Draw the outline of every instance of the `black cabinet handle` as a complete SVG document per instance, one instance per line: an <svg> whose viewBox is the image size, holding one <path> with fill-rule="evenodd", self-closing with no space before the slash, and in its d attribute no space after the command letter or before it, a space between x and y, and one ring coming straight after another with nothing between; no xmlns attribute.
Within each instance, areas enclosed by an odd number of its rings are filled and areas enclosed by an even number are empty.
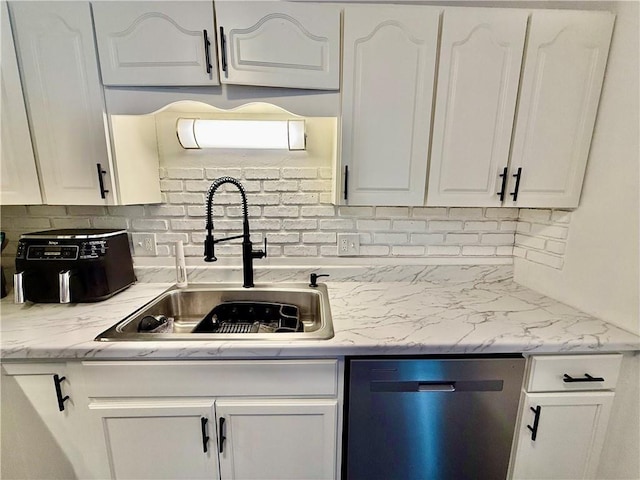
<svg viewBox="0 0 640 480"><path fill-rule="evenodd" d="M98 174L99 186L102 200L106 198L106 193L110 192L104 188L104 184L103 175L107 173L105 170L103 170L100 163L97 163L97 172Z"/></svg>
<svg viewBox="0 0 640 480"><path fill-rule="evenodd" d="M530 410L534 412L534 418L533 427L527 424L527 428L531 431L531 440L534 441L536 440L539 422L541 410L541 406L537 406L536 408L530 407Z"/></svg>
<svg viewBox="0 0 640 480"><path fill-rule="evenodd" d="M226 40L224 34L224 29L221 25L221 27L219 27L220 37L220 47L221 59L222 69L226 74L227 70L227 66L226 45Z"/></svg>
<svg viewBox="0 0 640 480"><path fill-rule="evenodd" d="M54 384L56 392L57 399L59 411L64 411L65 407L63 406L65 401L69 400L70 396L63 396L61 387L61 383L67 378L64 376L60 377L59 375L55 374L53 376Z"/></svg>
<svg viewBox="0 0 640 480"><path fill-rule="evenodd" d="M344 182L344 200L348 200L348 186L349 172L348 165L345 165Z"/></svg>
<svg viewBox="0 0 640 480"><path fill-rule="evenodd" d="M521 177L522 167L517 168L517 173L512 176L516 178L516 182L514 191L509 194L513 197L513 202L517 201L518 194Z"/></svg>
<svg viewBox="0 0 640 480"><path fill-rule="evenodd" d="M501 190L496 194L499 196L500 202L503 202L504 200L506 190L507 172L507 167L503 167L503 172L498 176L502 178L501 185Z"/></svg>
<svg viewBox="0 0 640 480"><path fill-rule="evenodd" d="M211 74L212 68L210 57L210 42L208 36L207 29L203 30L204 42L205 54L206 70L207 74Z"/></svg>
<svg viewBox="0 0 640 480"><path fill-rule="evenodd" d="M225 418L220 416L219 421L219 453L223 453L224 445L225 439L226 441L226 437L224 434L224 430Z"/></svg>
<svg viewBox="0 0 640 480"><path fill-rule="evenodd" d="M201 430L203 446L203 452L207 454L208 448L208 442L210 438L207 434L206 425L207 427L208 419L205 417L201 417Z"/></svg>
<svg viewBox="0 0 640 480"><path fill-rule="evenodd" d="M585 372L584 377L580 378L574 378L567 374L564 374L563 378L563 382L567 383L584 382L604 382L604 378L602 377L593 377Z"/></svg>

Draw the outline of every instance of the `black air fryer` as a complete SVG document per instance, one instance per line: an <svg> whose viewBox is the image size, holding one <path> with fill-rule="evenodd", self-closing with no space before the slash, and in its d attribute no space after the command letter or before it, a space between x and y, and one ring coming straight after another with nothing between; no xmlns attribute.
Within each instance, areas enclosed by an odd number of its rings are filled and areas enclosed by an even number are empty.
<svg viewBox="0 0 640 480"><path fill-rule="evenodd" d="M14 298L17 304L26 301L38 303L63 303L94 302L106 299L123 290L135 282L132 258L126 231L109 229L60 229L25 234L20 237L16 258L16 273L14 277Z"/></svg>

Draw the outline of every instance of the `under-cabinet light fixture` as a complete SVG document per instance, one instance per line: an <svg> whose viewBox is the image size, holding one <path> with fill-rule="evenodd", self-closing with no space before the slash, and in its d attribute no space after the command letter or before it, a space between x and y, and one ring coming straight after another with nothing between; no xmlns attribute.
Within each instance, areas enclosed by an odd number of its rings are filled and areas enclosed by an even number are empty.
<svg viewBox="0 0 640 480"><path fill-rule="evenodd" d="M178 140L183 148L188 149L217 148L306 150L305 136L305 120L234 120L179 118L176 125Z"/></svg>

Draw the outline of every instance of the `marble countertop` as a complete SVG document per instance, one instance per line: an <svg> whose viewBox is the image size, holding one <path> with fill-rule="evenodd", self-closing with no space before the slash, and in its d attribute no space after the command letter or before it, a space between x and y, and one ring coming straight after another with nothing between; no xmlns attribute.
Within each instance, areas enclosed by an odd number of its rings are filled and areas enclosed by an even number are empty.
<svg viewBox="0 0 640 480"><path fill-rule="evenodd" d="M257 357L325 357L351 355L533 353L578 353L640 350L640 337L521 286L506 278L486 276L473 279L426 281L361 282L355 281L327 282L335 335L331 340L278 341L224 341L94 342L96 336L168 288L169 283L139 283L103 302L91 304L33 304L15 305L10 297L0 301L0 343L2 359L106 359L187 358L191 359Z"/></svg>

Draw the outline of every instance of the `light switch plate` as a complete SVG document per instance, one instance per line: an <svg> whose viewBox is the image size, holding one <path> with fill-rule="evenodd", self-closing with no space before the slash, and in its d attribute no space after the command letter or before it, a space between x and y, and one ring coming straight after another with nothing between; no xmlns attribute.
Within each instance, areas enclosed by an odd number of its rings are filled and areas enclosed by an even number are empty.
<svg viewBox="0 0 640 480"><path fill-rule="evenodd" d="M156 236L152 233L132 233L131 238L132 236L133 252L134 256L157 256L157 251Z"/></svg>

